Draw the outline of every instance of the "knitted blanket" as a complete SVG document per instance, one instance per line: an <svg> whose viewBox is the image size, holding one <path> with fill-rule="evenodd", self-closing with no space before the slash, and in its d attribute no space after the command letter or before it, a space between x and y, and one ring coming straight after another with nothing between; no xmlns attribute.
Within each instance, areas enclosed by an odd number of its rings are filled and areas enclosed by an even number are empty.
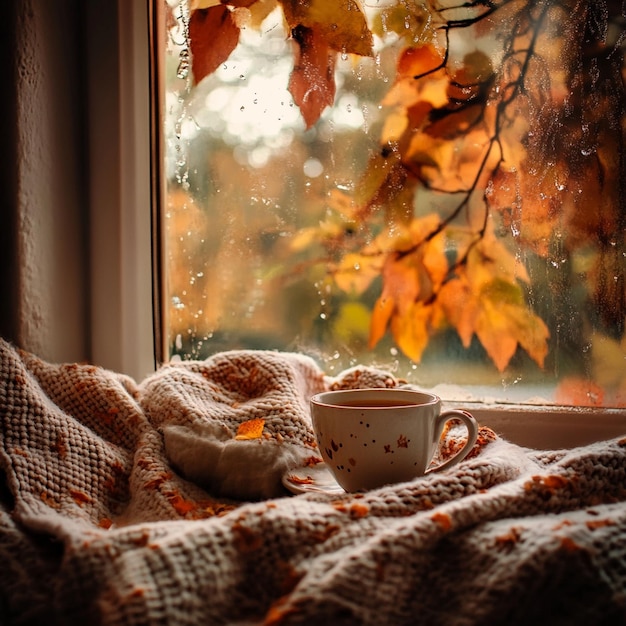
<svg viewBox="0 0 626 626"><path fill-rule="evenodd" d="M0 624L393 624L463 625L532 624L626 624L626 437L571 450L537 451L522 449L481 427L479 442L467 459L448 471L358 494L306 492L295 496L283 487L282 476L314 464L318 457L308 411L308 396L323 389L399 385L399 381L384 371L358 367L329 378L307 357L286 353L243 351L222 353L203 361L167 365L140 383L125 376L88 365L47 363L0 340ZM442 457L461 444L462 434L452 427L441 447Z"/></svg>

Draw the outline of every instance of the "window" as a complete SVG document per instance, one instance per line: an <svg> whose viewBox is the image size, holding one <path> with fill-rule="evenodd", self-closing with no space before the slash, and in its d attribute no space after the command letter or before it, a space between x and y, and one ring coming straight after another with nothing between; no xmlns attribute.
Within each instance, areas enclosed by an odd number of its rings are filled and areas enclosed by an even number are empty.
<svg viewBox="0 0 626 626"><path fill-rule="evenodd" d="M163 347L166 359L203 358L217 351L238 348L297 350L313 355L329 374L361 362L390 367L396 375L450 398L487 397L497 401L626 407L626 249L624 26L620 3L514 0L468 3L398 0L338 3L261 0L228 3L172 1L162 5L162 113Z"/></svg>

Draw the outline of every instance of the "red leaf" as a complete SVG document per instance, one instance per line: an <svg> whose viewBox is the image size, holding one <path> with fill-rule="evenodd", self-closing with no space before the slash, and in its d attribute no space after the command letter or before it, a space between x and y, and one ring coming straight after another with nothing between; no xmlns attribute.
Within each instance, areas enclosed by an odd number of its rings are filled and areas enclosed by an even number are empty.
<svg viewBox="0 0 626 626"><path fill-rule="evenodd" d="M192 57L192 67L194 80L197 84L206 76L212 73L227 59L238 44L240 29L234 22L231 11L226 6L214 6L206 9L198 9L192 13L189 23L189 34Z"/></svg>
<svg viewBox="0 0 626 626"><path fill-rule="evenodd" d="M310 128L318 119L325 108L333 104L336 88L334 76L336 53L329 48L324 37L314 29L302 26L298 26L291 32L296 45L294 65L289 84L289 90L301 112L307 127Z"/></svg>

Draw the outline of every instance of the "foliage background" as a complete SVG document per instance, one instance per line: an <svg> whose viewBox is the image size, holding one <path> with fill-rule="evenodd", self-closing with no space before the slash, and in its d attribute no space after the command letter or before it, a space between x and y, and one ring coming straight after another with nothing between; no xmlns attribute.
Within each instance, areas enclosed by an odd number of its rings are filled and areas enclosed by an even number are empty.
<svg viewBox="0 0 626 626"><path fill-rule="evenodd" d="M441 3L398 1L365 13L357 3L255 1L224 4L211 1L177 6L170 14L170 133L172 160L168 190L169 312L172 352L191 359L234 347L297 349L316 354L330 369L364 361L391 362L401 374L421 383L500 383L505 389L552 381L555 402L625 405L626 385L625 214L623 16L617 3L520 1L474 2L454 11ZM271 125L266 114L295 120L272 135L228 131L222 115L206 106L211 95L239 81L249 85L270 66L291 91L261 113L262 87L238 109L256 108L257 123ZM321 169L322 175L307 175L307 168Z"/></svg>

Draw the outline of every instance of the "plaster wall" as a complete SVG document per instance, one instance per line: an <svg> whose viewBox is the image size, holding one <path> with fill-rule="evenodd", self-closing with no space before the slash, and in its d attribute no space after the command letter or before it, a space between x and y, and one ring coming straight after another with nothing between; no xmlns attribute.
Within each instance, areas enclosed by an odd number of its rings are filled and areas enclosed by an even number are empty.
<svg viewBox="0 0 626 626"><path fill-rule="evenodd" d="M17 286L16 301L4 303L15 308L16 321L13 340L22 347L52 361L85 360L88 356L88 305L85 295L89 268L85 263L87 211L84 200L85 169L83 159L82 134L83 117L80 68L81 50L78 3L68 0L57 0L53 3L24 0L15 4L15 123L16 133L13 151L16 167L16 184L13 204L4 210L14 212L15 258L13 267L7 269L14 273Z"/></svg>

